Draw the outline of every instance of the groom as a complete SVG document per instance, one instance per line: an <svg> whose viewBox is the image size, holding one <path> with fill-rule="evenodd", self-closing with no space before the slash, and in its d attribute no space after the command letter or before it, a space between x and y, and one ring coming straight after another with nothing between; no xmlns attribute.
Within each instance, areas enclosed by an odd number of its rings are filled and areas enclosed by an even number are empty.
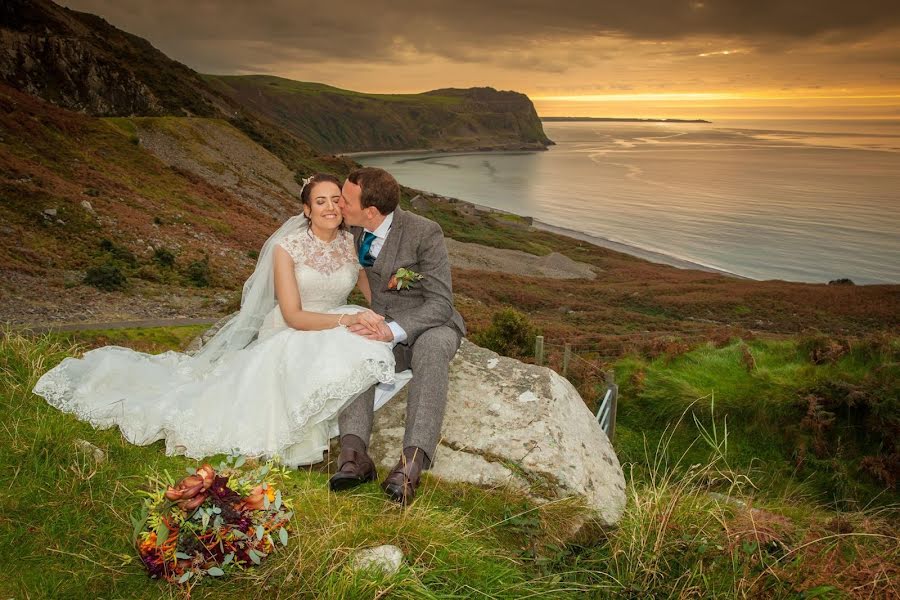
<svg viewBox="0 0 900 600"><path fill-rule="evenodd" d="M399 208L400 187L394 177L382 169L366 167L353 171L344 183L339 203L345 224L351 225L360 262L365 269L371 289L373 311L386 317L378 331L374 333L361 326L351 326L350 331L368 338L392 344L398 372L410 368L414 371L409 386L404 447L399 461L381 485L391 499L406 505L414 499L421 472L430 468L439 438L447 399L449 363L459 347L465 328L462 318L454 308L449 260L441 228L437 223ZM338 470L330 480L331 490L348 489L376 478L375 465L367 453L372 428L375 390L374 386L347 406L339 416L341 450L338 459ZM420 274L423 278L400 290L392 278L401 267Z"/></svg>

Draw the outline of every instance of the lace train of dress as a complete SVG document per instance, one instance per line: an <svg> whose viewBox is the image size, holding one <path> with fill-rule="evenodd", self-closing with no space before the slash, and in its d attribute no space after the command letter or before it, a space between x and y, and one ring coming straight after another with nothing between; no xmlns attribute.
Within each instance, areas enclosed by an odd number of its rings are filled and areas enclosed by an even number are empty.
<svg viewBox="0 0 900 600"><path fill-rule="evenodd" d="M257 341L248 347L220 358L211 370L198 373L192 367L191 356L175 352L150 355L115 346L101 348L85 353L81 359L68 358L41 377L34 390L51 404L101 429L118 425L128 442L143 445L165 438L167 454L183 454L196 459L233 450L248 456L280 456L285 464L298 465L319 462L336 428L337 414L358 395L376 383L384 384L378 403L400 388L407 378L395 379L393 354L389 344L367 340L340 327L318 331L299 331L286 327L277 305L265 319ZM349 235L344 232L331 244L310 238L304 230L281 244L292 255L304 309L320 312L352 312L361 308L342 305L355 283L359 268Z"/></svg>

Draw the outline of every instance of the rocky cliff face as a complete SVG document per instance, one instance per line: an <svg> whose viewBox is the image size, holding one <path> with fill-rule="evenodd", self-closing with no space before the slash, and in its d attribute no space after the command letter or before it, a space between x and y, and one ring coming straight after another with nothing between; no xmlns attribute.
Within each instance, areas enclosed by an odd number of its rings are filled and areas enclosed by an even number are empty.
<svg viewBox="0 0 900 600"><path fill-rule="evenodd" d="M5 0L0 8L0 81L66 108L99 116L158 115L190 115L211 116L219 112L214 103L215 98L198 75L187 67L168 58L145 40L117 29L99 17L63 8L47 0Z"/></svg>

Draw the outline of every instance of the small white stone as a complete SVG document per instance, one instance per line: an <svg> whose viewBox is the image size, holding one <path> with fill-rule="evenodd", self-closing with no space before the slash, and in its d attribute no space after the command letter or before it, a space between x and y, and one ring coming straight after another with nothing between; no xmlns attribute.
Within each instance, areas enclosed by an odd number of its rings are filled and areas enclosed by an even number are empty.
<svg viewBox="0 0 900 600"><path fill-rule="evenodd" d="M96 214L90 202L86 200L84 200L80 203L83 209L92 214Z"/></svg>
<svg viewBox="0 0 900 600"><path fill-rule="evenodd" d="M384 545L365 549L356 552L351 559L351 568L356 571L370 569L374 568L380 570L385 574L389 576L398 572L404 560L404 556L401 549L392 545Z"/></svg>
<svg viewBox="0 0 900 600"><path fill-rule="evenodd" d="M57 216L57 209L55 208L47 208L43 210L43 214L49 217L53 217Z"/></svg>
<svg viewBox="0 0 900 600"><path fill-rule="evenodd" d="M96 464L102 464L106 462L106 453L98 447L85 440L78 439L74 442L77 449L92 457Z"/></svg>

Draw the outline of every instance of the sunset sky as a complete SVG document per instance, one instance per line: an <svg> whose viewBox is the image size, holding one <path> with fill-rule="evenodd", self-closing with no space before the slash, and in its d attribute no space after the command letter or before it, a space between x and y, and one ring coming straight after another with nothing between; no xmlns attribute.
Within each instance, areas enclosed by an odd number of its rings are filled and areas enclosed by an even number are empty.
<svg viewBox="0 0 900 600"><path fill-rule="evenodd" d="M369 92L418 92L443 87L489 86L528 93L542 116L571 115L697 118L900 118L900 0L627 0L480 1L470 0L395 0L390 2L255 0L68 0L62 5L101 15L114 25L148 39L165 53L201 72L221 74L263 73Z"/></svg>

